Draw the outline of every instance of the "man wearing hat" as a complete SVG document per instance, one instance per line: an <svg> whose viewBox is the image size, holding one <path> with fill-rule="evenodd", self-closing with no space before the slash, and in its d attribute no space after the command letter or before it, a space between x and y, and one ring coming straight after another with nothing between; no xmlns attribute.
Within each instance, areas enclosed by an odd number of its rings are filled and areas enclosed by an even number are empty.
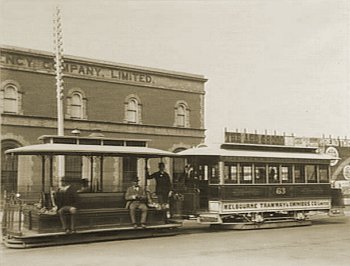
<svg viewBox="0 0 350 266"><path fill-rule="evenodd" d="M75 205L77 196L76 191L68 182L68 181L64 176L61 181L62 183L62 187L60 187L56 193L56 203L58 208L58 212L61 222L62 226L66 233L70 233L75 232L75 217L77 210L74 206ZM69 217L70 222L67 222L67 221Z"/></svg>
<svg viewBox="0 0 350 266"><path fill-rule="evenodd" d="M125 198L127 202L126 208L130 208L130 217L134 228L137 228L136 217L136 209L140 209L141 211L141 227L144 228L146 227L146 223L147 215L148 208L146 204L147 202L147 195L145 190L139 186L138 181L139 183L139 180L137 176L133 181L133 185L132 186L128 188L126 193Z"/></svg>
<svg viewBox="0 0 350 266"><path fill-rule="evenodd" d="M166 172L165 171L165 166L163 162L158 163L159 171L147 176L147 179L153 179L153 177L156 181L156 193L160 204L164 204L168 203L169 196L169 192L172 190L172 186L170 181L170 177L168 173Z"/></svg>
<svg viewBox="0 0 350 266"><path fill-rule="evenodd" d="M82 178L84 179L81 179L82 186L77 192L79 193L90 192L89 181L87 178Z"/></svg>

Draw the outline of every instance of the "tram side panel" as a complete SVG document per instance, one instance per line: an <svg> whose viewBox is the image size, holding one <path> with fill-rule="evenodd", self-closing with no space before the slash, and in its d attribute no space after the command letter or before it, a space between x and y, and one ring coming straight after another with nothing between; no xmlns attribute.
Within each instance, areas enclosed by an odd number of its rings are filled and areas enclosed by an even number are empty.
<svg viewBox="0 0 350 266"><path fill-rule="evenodd" d="M307 214L312 211L330 212L331 206L331 189L330 184L309 184L305 185L281 184L276 185L239 185L235 186L217 185L210 185L209 194L208 212L200 214L200 223L207 223L211 224L216 223L233 222L244 221L251 222L255 219L269 220L274 219L305 219ZM259 218L255 217L259 214Z"/></svg>

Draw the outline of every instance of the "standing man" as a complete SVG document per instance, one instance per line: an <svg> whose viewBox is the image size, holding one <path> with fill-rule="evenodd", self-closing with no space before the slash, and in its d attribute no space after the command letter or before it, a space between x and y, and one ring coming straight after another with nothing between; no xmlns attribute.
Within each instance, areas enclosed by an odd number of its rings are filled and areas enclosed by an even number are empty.
<svg viewBox="0 0 350 266"><path fill-rule="evenodd" d="M77 210L74 206L76 203L77 194L76 189L73 188L67 181L63 176L62 181L62 187L58 189L57 193L56 194L56 202L60 219L63 229L67 233L71 233L75 232L75 218Z"/></svg>
<svg viewBox="0 0 350 266"><path fill-rule="evenodd" d="M158 163L159 171L156 172L150 175L147 174L147 179L153 179L153 177L156 181L156 193L160 204L167 204L169 199L169 194L172 189L172 187L169 174L164 170L165 166L163 162Z"/></svg>
<svg viewBox="0 0 350 266"><path fill-rule="evenodd" d="M126 208L130 208L130 217L134 228L137 228L136 217L135 213L137 208L141 210L141 226L142 228L146 228L147 211L148 211L147 202L147 195L145 190L139 186L138 181L139 183L139 180L137 176L133 182L133 186L132 186L128 188L126 193L125 198L127 201Z"/></svg>

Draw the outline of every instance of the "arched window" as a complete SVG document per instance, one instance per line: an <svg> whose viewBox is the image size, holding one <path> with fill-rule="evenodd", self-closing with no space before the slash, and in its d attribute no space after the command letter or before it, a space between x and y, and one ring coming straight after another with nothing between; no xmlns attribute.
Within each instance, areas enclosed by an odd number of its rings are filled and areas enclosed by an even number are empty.
<svg viewBox="0 0 350 266"><path fill-rule="evenodd" d="M80 93L75 92L75 93L72 94L71 103L71 118L80 119L84 118L83 117L83 104L82 97Z"/></svg>
<svg viewBox="0 0 350 266"><path fill-rule="evenodd" d="M125 123L142 124L141 107L140 99L135 95L129 95L126 99L124 103L125 107L125 112L124 121Z"/></svg>
<svg viewBox="0 0 350 266"><path fill-rule="evenodd" d="M17 190L18 172L18 161L17 156L12 156L8 154L4 154L6 150L20 147L20 146L16 141L12 140L3 140L1 143L1 194L3 197L5 191L8 192L16 192Z"/></svg>
<svg viewBox="0 0 350 266"><path fill-rule="evenodd" d="M87 119L86 110L86 103L87 101L82 90L77 88L74 88L68 92L67 103L67 109L66 118L75 119Z"/></svg>
<svg viewBox="0 0 350 266"><path fill-rule="evenodd" d="M12 85L9 85L4 88L4 113L18 113L18 94L17 89L16 87Z"/></svg>
<svg viewBox="0 0 350 266"><path fill-rule="evenodd" d="M179 127L186 127L186 128L190 126L189 119L189 109L187 103L183 101L178 101L175 106L175 117L174 126Z"/></svg>
<svg viewBox="0 0 350 266"><path fill-rule="evenodd" d="M177 111L177 126L184 127L185 127L185 120L186 116L185 113L186 109L185 111L185 106L181 104L181 105L178 106Z"/></svg>
<svg viewBox="0 0 350 266"><path fill-rule="evenodd" d="M138 111L137 105L137 101L134 99L130 99L128 103L127 115L127 119L129 123L137 123Z"/></svg>

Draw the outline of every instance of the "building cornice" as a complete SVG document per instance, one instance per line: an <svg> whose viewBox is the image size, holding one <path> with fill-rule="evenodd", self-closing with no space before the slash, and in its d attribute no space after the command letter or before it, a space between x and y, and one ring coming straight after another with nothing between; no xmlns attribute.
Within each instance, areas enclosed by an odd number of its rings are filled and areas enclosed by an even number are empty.
<svg viewBox="0 0 350 266"><path fill-rule="evenodd" d="M205 129L187 128L180 128L167 126L145 125L144 124L140 125L120 123L103 121L75 120L65 119L65 130L70 131L77 128L82 131L90 131L99 130L106 133L123 133L127 134L150 135L154 135L176 137L182 136L180 137L205 138ZM54 129L57 128L57 120L54 118L29 116L6 114L2 114L2 126L28 127L35 128L50 128Z"/></svg>

